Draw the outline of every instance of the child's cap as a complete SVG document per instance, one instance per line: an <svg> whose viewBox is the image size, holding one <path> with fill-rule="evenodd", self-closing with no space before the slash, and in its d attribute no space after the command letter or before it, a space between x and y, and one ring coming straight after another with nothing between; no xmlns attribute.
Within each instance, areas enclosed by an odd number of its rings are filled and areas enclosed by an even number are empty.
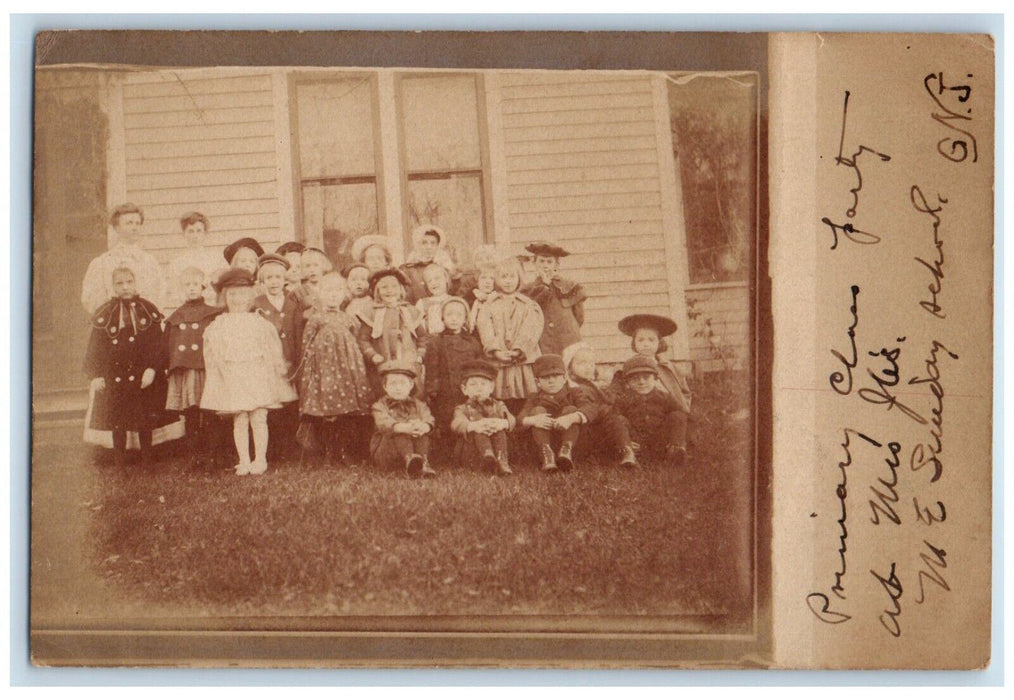
<svg viewBox="0 0 1014 700"><path fill-rule="evenodd" d="M481 377L491 381L495 381L498 371L496 366L486 360L480 359L476 359L465 362L462 366L462 380L466 380L471 377Z"/></svg>
<svg viewBox="0 0 1014 700"><path fill-rule="evenodd" d="M353 270L359 268L367 270L369 273L369 267L363 263L359 262L353 262L345 267L341 272L342 276L343 276L347 279Z"/></svg>
<svg viewBox="0 0 1014 700"><path fill-rule="evenodd" d="M622 376L626 379L639 374L651 374L658 377L658 366L656 361L652 358L641 355L635 355L624 363L621 370Z"/></svg>
<svg viewBox="0 0 1014 700"><path fill-rule="evenodd" d="M370 274L369 281L370 292L374 293L377 283L382 279L388 277L395 277L403 287L409 287L409 282L404 274L399 270L395 268L386 268Z"/></svg>
<svg viewBox="0 0 1014 700"><path fill-rule="evenodd" d="M288 241L283 243L275 250L275 254L284 256L284 255L292 253L303 253L306 247L301 243L297 241Z"/></svg>
<svg viewBox="0 0 1014 700"><path fill-rule="evenodd" d="M391 374L402 374L408 376L414 380L417 375L417 371L413 363L399 359L393 359L381 364L377 370L382 377Z"/></svg>
<svg viewBox="0 0 1014 700"><path fill-rule="evenodd" d="M227 246L223 251L223 255L227 263L231 264L233 259L241 248L249 248L259 257L264 254L263 248L258 241L250 237L245 237L237 240Z"/></svg>
<svg viewBox="0 0 1014 700"><path fill-rule="evenodd" d="M231 287L250 287L254 286L254 279L251 273L243 269L237 268L230 268L222 273L213 285L216 291L220 292L225 289Z"/></svg>
<svg viewBox="0 0 1014 700"><path fill-rule="evenodd" d="M375 245L383 248L390 260L392 256L389 241L386 236L372 234L357 238L353 243L350 252L353 259L358 262L363 262L363 256L367 248L371 247Z"/></svg>
<svg viewBox="0 0 1014 700"><path fill-rule="evenodd" d="M415 246L418 246L425 235L432 235L436 237L440 247L443 247L445 240L445 235L443 230L437 226L429 224L424 224L415 228L412 233L412 239Z"/></svg>
<svg viewBox="0 0 1014 700"><path fill-rule="evenodd" d="M557 375L566 375L565 365L561 356L554 354L545 354L536 359L533 363L532 369L536 378L542 378Z"/></svg>
<svg viewBox="0 0 1014 700"><path fill-rule="evenodd" d="M562 353L562 357L564 366L569 368L574 357L580 350L586 350L594 352L594 348L586 342L582 341L579 341L566 347Z"/></svg>
<svg viewBox="0 0 1014 700"><path fill-rule="evenodd" d="M561 258L571 254L563 248L544 241L538 241L527 245L525 249L535 256L539 256Z"/></svg>
<svg viewBox="0 0 1014 700"><path fill-rule="evenodd" d="M646 313L629 315L621 319L618 323L619 330L626 335L633 337L638 329L645 328L654 329L658 334L660 339L671 335L676 332L678 326L676 322L670 318L659 315Z"/></svg>
<svg viewBox="0 0 1014 700"><path fill-rule="evenodd" d="M273 264L281 265L287 271L291 266L288 260L287 260L279 254L273 253L265 253L258 258L258 269L262 268L266 265Z"/></svg>

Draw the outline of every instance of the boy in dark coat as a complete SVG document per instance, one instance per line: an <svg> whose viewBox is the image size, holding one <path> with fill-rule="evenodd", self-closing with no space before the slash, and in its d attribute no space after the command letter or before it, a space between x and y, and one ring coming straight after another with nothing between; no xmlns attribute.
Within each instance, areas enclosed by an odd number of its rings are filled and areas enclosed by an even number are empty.
<svg viewBox="0 0 1014 700"><path fill-rule="evenodd" d="M293 294L285 290L287 273L292 264L280 254L266 253L259 257L257 278L264 290L252 303L252 310L273 324L279 337L290 380L294 380L302 352L302 333L305 322L303 310ZM269 443L267 458L271 461L281 458L293 458L297 453L296 432L299 425L298 402L294 401L283 404L282 409L268 412L268 431L273 438Z"/></svg>
<svg viewBox="0 0 1014 700"><path fill-rule="evenodd" d="M462 381L459 389L468 399L455 408L451 429L459 435L455 450L455 456L459 462L472 465L481 461L482 468L504 477L513 473L509 463L507 433L515 427L516 421L502 401L492 398L498 368L490 362L479 359L465 363L461 370Z"/></svg>
<svg viewBox="0 0 1014 700"><path fill-rule="evenodd" d="M428 337L424 362L426 379L425 385L428 402L434 413L437 430L446 449L451 447L450 430L456 407L465 402L466 398L462 391L462 385L466 378L463 373L466 363L483 357L482 345L477 337L469 333L466 325L468 310L466 302L459 297L451 297L443 303L441 313L444 329L441 333Z"/></svg>
<svg viewBox="0 0 1014 700"><path fill-rule="evenodd" d="M532 254L538 275L534 281L524 287L521 291L541 306L545 320L544 328L540 341L541 352L549 354L561 354L565 348L581 340L581 327L585 321L583 304L588 296L581 285L558 274L560 258L568 256L569 252L558 246L543 242L536 242L525 247Z"/></svg>
<svg viewBox="0 0 1014 700"><path fill-rule="evenodd" d="M687 414L675 398L657 386L658 371L656 363L652 358L641 355L636 355L623 363L622 378L625 388L616 400L616 407L629 422L632 437L639 446L642 455L654 460L665 459L680 467L686 460L686 445Z"/></svg>
<svg viewBox="0 0 1014 700"><path fill-rule="evenodd" d="M431 477L437 475L428 462L429 434L434 426L434 419L426 404L411 396L415 384L416 374L415 363L395 359L384 363L378 368L385 395L373 405L372 410L375 428L370 447L370 452L375 465L385 469L405 469L410 477Z"/></svg>
<svg viewBox="0 0 1014 700"><path fill-rule="evenodd" d="M151 461L152 431L156 428L173 422L165 410L167 390L165 375L166 357L163 344L162 315L152 302L137 296L134 272L126 268L112 270L113 289L116 296L100 306L92 316L91 323L92 328L83 368L92 378L92 386L101 398L93 410L93 428L112 430L114 457L118 464L125 463L127 431L138 432L142 462L147 463Z"/></svg>
<svg viewBox="0 0 1014 700"><path fill-rule="evenodd" d="M193 468L212 464L224 439L217 418L212 412L200 410L200 403L205 377L203 346L203 335L206 328L225 309L207 304L203 291L204 274L199 268L189 267L182 271L180 284L185 300L166 320L164 334L168 375L166 410L178 412L184 416L186 435L186 448Z"/></svg>
<svg viewBox="0 0 1014 700"><path fill-rule="evenodd" d="M586 343L580 342L568 347L564 352L563 358L572 385L583 394L585 403L582 410L589 424L596 432L597 438L595 446L600 448L611 457L619 455L621 467L637 467L637 462L630 434L629 422L615 407L616 395L611 389L595 384L596 365L593 348Z"/></svg>
<svg viewBox="0 0 1014 700"><path fill-rule="evenodd" d="M589 421L583 411L589 407L589 402L582 392L573 387L568 386L566 372L560 355L550 354L541 356L532 364L538 387L538 391L528 397L518 416L521 425L531 429L531 434L540 458L542 471L554 473L558 468L568 472L575 467L572 452L581 431L581 424ZM559 444L558 452L554 458L553 441Z"/></svg>

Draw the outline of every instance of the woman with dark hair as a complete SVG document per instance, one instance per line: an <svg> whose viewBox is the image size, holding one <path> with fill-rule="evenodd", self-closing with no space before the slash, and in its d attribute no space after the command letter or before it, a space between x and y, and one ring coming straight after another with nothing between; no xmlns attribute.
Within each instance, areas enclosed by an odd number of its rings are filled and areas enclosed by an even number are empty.
<svg viewBox="0 0 1014 700"><path fill-rule="evenodd" d="M155 257L140 246L140 230L145 218L142 211L136 204L126 203L116 207L110 215L110 224L116 233L109 250L93 259L87 269L82 285L81 301L86 312L91 315L103 304L116 295L114 290L112 274L115 269L128 268L134 272L137 294L161 309L165 302L165 286L161 268Z"/></svg>

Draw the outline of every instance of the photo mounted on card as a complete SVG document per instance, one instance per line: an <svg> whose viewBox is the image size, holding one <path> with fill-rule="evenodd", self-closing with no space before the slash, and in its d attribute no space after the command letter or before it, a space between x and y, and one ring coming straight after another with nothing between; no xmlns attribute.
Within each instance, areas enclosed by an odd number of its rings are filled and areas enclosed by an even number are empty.
<svg viewBox="0 0 1014 700"><path fill-rule="evenodd" d="M653 667L980 667L989 661L989 563L993 53L989 37L617 33L147 32L53 32L38 36L35 99L31 649L37 665ZM871 57L887 52L898 70L885 75Z"/></svg>

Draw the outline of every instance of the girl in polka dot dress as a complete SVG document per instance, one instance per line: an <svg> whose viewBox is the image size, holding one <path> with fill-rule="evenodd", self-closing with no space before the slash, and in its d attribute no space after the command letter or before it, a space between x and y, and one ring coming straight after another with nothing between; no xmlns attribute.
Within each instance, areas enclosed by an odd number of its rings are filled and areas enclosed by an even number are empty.
<svg viewBox="0 0 1014 700"><path fill-rule="evenodd" d="M215 317L223 311L219 306L212 306L205 301L204 290L204 273L196 267L186 267L180 274L179 282L185 301L166 320L165 333L166 355L169 359L169 386L165 406L167 410L182 413L186 429L187 445L191 466L198 467L205 461L211 448L214 421L210 416L201 415L201 394L204 390L204 331Z"/></svg>
<svg viewBox="0 0 1014 700"><path fill-rule="evenodd" d="M354 336L354 323L352 318L340 309L347 293L345 280L338 273L330 272L322 277L317 290L319 306L310 313L303 334L302 366L299 377L300 412L306 424L312 425L316 443L322 447L331 461L339 459L354 432L353 427L362 423L349 419L370 414L372 402L370 385L367 378L365 362Z"/></svg>

